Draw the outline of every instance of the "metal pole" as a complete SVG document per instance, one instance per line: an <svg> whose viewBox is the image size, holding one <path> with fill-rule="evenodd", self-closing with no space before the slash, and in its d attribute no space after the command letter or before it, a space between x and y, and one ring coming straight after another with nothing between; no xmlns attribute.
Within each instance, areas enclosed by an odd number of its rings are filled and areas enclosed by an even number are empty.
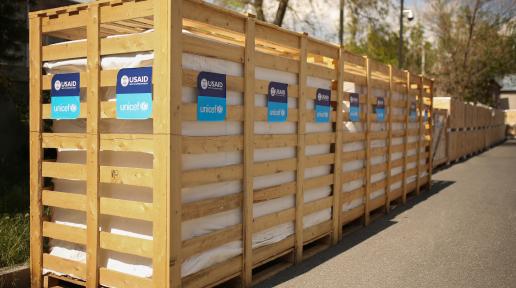
<svg viewBox="0 0 516 288"><path fill-rule="evenodd" d="M400 14L399 23L400 24L399 37L398 57L398 66L401 70L403 67L403 16L404 4L404 0L401 0Z"/></svg>
<svg viewBox="0 0 516 288"><path fill-rule="evenodd" d="M339 29L339 37L340 45L342 46L344 43L344 0L340 0L340 10Z"/></svg>

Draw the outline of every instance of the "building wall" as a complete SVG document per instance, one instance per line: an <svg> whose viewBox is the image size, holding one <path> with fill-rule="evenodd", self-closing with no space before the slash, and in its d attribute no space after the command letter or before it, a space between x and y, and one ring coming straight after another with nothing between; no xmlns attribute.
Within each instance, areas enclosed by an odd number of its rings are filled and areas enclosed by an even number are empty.
<svg viewBox="0 0 516 288"><path fill-rule="evenodd" d="M500 108L506 110L515 109L516 111L516 91L513 91L509 92L502 92L500 96Z"/></svg>

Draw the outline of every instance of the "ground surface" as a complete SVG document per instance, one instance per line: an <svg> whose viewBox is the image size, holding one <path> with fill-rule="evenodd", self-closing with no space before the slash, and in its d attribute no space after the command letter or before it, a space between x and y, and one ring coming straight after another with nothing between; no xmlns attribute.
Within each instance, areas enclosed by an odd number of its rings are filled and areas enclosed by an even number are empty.
<svg viewBox="0 0 516 288"><path fill-rule="evenodd" d="M369 226L344 238L342 242L296 266L282 272L259 286L264 287L278 286L283 287L465 287L516 287L516 141L512 140L477 156L436 173L433 178L435 184L431 192L409 200L406 206L398 206L389 214L377 220Z"/></svg>

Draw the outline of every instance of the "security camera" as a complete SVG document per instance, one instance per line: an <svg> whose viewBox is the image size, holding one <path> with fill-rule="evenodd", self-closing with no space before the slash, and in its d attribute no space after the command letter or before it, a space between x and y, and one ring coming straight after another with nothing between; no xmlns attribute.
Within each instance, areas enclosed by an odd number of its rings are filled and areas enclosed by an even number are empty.
<svg viewBox="0 0 516 288"><path fill-rule="evenodd" d="M414 19L414 14L412 10L408 9L405 9L404 8L403 13L407 18L410 22L411 21Z"/></svg>

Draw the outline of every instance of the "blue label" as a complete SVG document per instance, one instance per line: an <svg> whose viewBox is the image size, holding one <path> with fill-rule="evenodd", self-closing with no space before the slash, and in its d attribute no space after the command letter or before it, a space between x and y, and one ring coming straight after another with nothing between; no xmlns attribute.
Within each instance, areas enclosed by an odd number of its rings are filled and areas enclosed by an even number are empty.
<svg viewBox="0 0 516 288"><path fill-rule="evenodd" d="M315 122L320 123L325 123L330 121L330 103L331 91L326 89L317 89L316 97L315 102Z"/></svg>
<svg viewBox="0 0 516 288"><path fill-rule="evenodd" d="M268 99L268 122L286 122L288 115L288 84L281 83L275 82L270 82L268 92L269 90Z"/></svg>
<svg viewBox="0 0 516 288"><path fill-rule="evenodd" d="M142 68L126 68L119 71L117 76L116 97L116 111L117 119L121 119L140 120L152 118L152 67L144 67Z"/></svg>
<svg viewBox="0 0 516 288"><path fill-rule="evenodd" d="M417 116L416 103L414 102L412 102L410 108L409 116L411 121L416 121Z"/></svg>
<svg viewBox="0 0 516 288"><path fill-rule="evenodd" d="M200 72L197 81L198 92L197 105L197 121L224 121L226 117L226 75L222 74L207 72Z"/></svg>
<svg viewBox="0 0 516 288"><path fill-rule="evenodd" d="M359 122L360 120L360 111L359 98L359 94L357 93L350 93L350 110L349 117L350 121L355 122Z"/></svg>
<svg viewBox="0 0 516 288"><path fill-rule="evenodd" d="M57 74L52 77L51 90L51 119L77 119L80 114L80 73L70 73L68 74Z"/></svg>
<svg viewBox="0 0 516 288"><path fill-rule="evenodd" d="M377 121L384 121L385 117L385 105L384 98L382 97L378 97L377 100L376 109L376 113Z"/></svg>

